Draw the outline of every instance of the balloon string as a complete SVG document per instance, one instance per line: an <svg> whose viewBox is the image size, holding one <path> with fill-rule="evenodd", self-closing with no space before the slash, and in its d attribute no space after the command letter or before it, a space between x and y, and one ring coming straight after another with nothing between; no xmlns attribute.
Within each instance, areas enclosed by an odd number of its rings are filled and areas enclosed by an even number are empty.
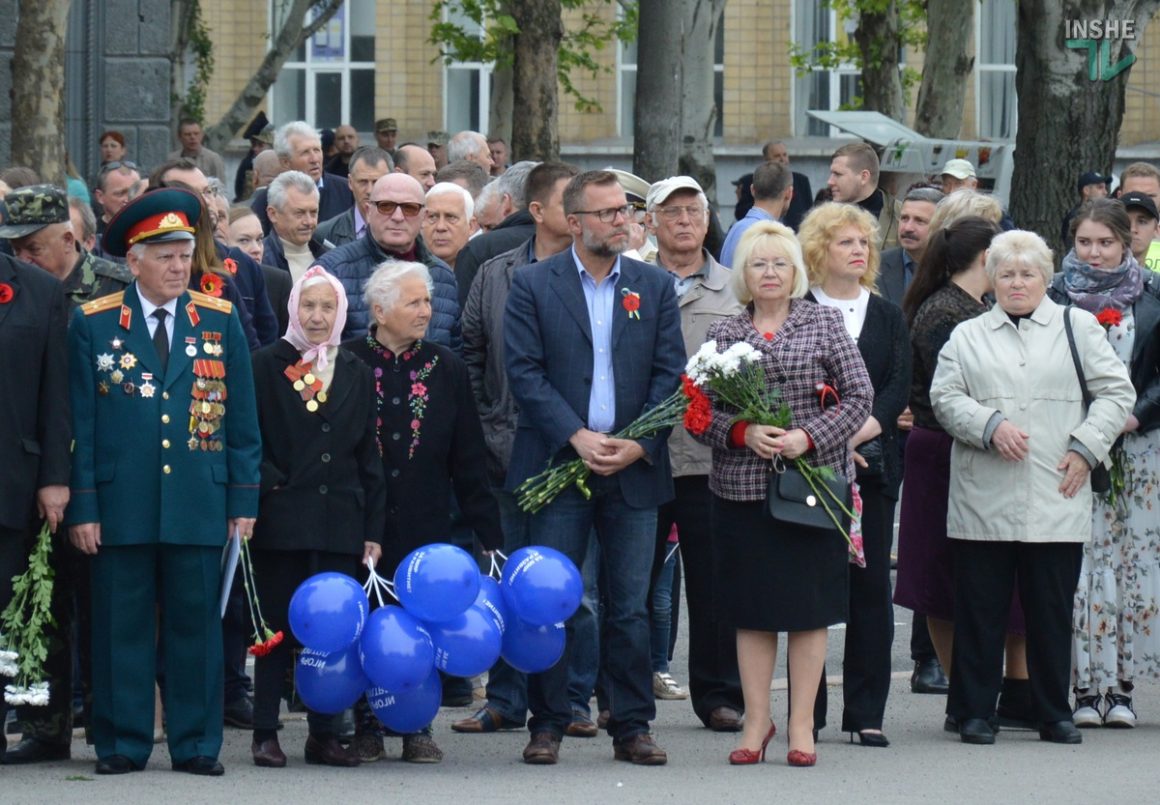
<svg viewBox="0 0 1160 805"><path fill-rule="evenodd" d="M501 550L497 549L492 553L497 555L501 558L506 562L508 558L508 556L504 554Z"/></svg>
<svg viewBox="0 0 1160 805"><path fill-rule="evenodd" d="M674 543L672 548L668 552L665 558L664 562L667 563L674 555L677 551L679 547L679 543Z"/></svg>
<svg viewBox="0 0 1160 805"><path fill-rule="evenodd" d="M381 579L384 588L391 597L397 602L402 602L396 592L395 586L392 582L385 579Z"/></svg>
<svg viewBox="0 0 1160 805"><path fill-rule="evenodd" d="M502 578L502 572L498 562L497 563L496 554L500 553L496 551L490 557L490 567L488 575L493 578L498 579ZM504 557L504 558L506 562L506 557Z"/></svg>

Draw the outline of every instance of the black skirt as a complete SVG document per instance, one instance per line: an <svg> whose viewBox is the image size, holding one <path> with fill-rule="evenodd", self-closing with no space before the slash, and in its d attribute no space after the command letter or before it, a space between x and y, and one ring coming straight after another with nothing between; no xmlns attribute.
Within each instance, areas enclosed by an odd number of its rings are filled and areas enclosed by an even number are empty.
<svg viewBox="0 0 1160 805"><path fill-rule="evenodd" d="M737 502L714 496L712 509L714 564L723 604L723 615L734 628L775 632L807 631L846 622L848 608L848 554L846 541L839 532L793 527L774 521L767 512L765 502Z"/></svg>

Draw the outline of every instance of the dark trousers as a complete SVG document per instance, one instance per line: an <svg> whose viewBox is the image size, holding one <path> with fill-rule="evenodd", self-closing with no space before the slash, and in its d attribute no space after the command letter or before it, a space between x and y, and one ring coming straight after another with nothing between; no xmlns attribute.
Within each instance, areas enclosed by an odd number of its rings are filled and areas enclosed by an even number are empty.
<svg viewBox="0 0 1160 805"><path fill-rule="evenodd" d="M284 685L293 657L293 650L298 647L289 627L288 614L290 600L298 586L310 576L324 572L336 572L358 577L359 557L346 554L310 551L287 551L263 550L251 547L251 554L258 593L264 615L273 630L283 630L284 640L268 654L256 658L254 676L254 733L262 732L264 738L277 729ZM334 735L334 716L327 714L320 714L308 710L309 733L321 737Z"/></svg>
<svg viewBox="0 0 1160 805"><path fill-rule="evenodd" d="M153 748L154 697L157 663L158 609L165 680L164 701L170 757L177 764L198 756L218 757L222 743L223 681L221 621L219 603L221 548L165 544L123 546L102 546L92 561L93 702L92 733L98 758L121 754L143 768Z"/></svg>
<svg viewBox="0 0 1160 805"><path fill-rule="evenodd" d="M1047 723L1070 720L1069 692L1073 601L1080 573L1083 545L1077 542L1045 543L952 540L955 553L955 592L954 645L947 713L960 719L992 717L1002 682L1004 645L1013 590L1017 581L1027 627L1027 658L1033 704L1037 720Z"/></svg>
<svg viewBox="0 0 1160 805"><path fill-rule="evenodd" d="M930 660L937 660L937 655L932 642L927 624L926 615L916 612L913 616L911 627L910 648L911 659L916 662L924 662Z"/></svg>
<svg viewBox="0 0 1160 805"><path fill-rule="evenodd" d="M842 731L859 731L865 729L881 729L891 676L891 651L894 634L894 617L890 576L890 556L895 501L886 495L885 486L878 479L864 478L859 483L863 506L863 533L866 568L850 567L849 615L846 628L843 667L843 701Z"/></svg>
<svg viewBox="0 0 1160 805"><path fill-rule="evenodd" d="M237 570L225 613L222 620L224 667L224 700L227 706L248 696L252 689L252 682L244 669L252 631L244 595L244 589L240 565Z"/></svg>
<svg viewBox="0 0 1160 805"><path fill-rule="evenodd" d="M707 725L711 711L724 705L742 712L744 708L737 663L735 630L726 625L720 611L719 594L715 587L713 540L710 518L711 497L707 476L682 476L674 479L675 498L658 509L657 548L652 575L655 580L668 549L667 539L673 524L677 525L684 575L688 624L689 656L688 681L691 701L695 714ZM674 634L677 617L674 607Z"/></svg>

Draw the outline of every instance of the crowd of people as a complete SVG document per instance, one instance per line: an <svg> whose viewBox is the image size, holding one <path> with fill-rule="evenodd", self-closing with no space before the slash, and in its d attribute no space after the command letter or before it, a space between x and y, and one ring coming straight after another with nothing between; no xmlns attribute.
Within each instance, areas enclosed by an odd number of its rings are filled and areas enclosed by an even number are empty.
<svg viewBox="0 0 1160 805"><path fill-rule="evenodd" d="M16 709L23 740L2 755L9 765L69 758L73 723L83 723L102 775L140 771L163 740L176 771L218 776L224 724L250 729L256 766L287 766L278 731L283 701L298 707L290 679L297 644L285 621L291 595L305 578L329 570L362 578L429 542L454 541L483 555L539 544L559 549L581 568L586 592L553 668L527 675L501 661L489 671L483 706L450 728L473 735L528 728L525 763L555 765L564 739L610 735L616 760L662 766L669 756L650 733L658 699L686 699L706 729L739 734L729 764L760 763L778 729L769 694L782 631L790 684L787 764L813 767L828 711L825 659L829 626L845 623L841 730L865 747L886 748L895 603L914 611L912 691L947 695L945 727L967 743L992 744L1000 727L1034 729L1045 742L1080 743L1079 727L1134 727L1133 682L1157 675L1160 551L1151 497L1160 472L1160 281L1153 273L1160 171L1144 162L1124 170L1117 199L1106 197L1110 178L1087 172L1064 222L1068 252L1059 257L979 189L973 164L959 157L897 197L881 185L877 152L860 142L836 150L822 200L776 141L738 185L736 221L726 235L699 182L685 175L649 181L617 169L584 171L562 162L508 162L505 143L468 131L398 145L395 120L376 121L374 145L361 146L352 126L321 133L301 120L273 127L260 115L229 199L223 159L204 146L197 121L180 121L180 147L150 172L129 160L121 133L105 132L90 204L23 167L0 171L0 373L9 381L0 521L0 606L6 605L43 523L54 533L53 625L46 630L49 704ZM706 342L750 352L763 393L784 403L787 418L775 425L709 388L707 425L632 440L613 436L680 388L686 363ZM307 711L306 763L348 767L383 758L385 731L363 701L343 715ZM263 612L286 638L257 652L252 681L244 669L250 628L240 584L220 601L222 546L248 539ZM849 500L831 526L784 515L792 471L806 460ZM578 457L592 474L585 489L569 487L533 514L520 507L516 488L549 465ZM430 727L401 737L403 760L435 764L444 756ZM682 588L688 631L687 689L671 662ZM445 677L443 704L471 705L472 682Z"/></svg>

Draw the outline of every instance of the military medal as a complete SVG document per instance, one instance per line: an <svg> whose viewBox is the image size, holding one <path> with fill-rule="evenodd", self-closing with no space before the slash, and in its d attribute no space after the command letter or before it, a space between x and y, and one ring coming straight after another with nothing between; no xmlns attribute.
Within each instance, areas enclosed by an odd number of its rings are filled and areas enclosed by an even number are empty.
<svg viewBox="0 0 1160 805"><path fill-rule="evenodd" d="M226 385L222 382L225 377L225 365L223 361L205 358L193 360L194 382L191 389L191 395L189 429L191 436L187 443L190 450L220 452L223 448L220 435L221 421L225 414ZM196 342L187 346L187 354L197 355ZM206 346L208 352L211 343L207 339Z"/></svg>
<svg viewBox="0 0 1160 805"><path fill-rule="evenodd" d="M115 384L119 384L123 381L124 377L122 371L118 369L115 369L111 372L110 377L111 381Z"/></svg>
<svg viewBox="0 0 1160 805"><path fill-rule="evenodd" d="M326 402L326 394L322 389L323 383L312 372L312 364L300 361L295 364L287 367L284 371L284 375L291 381L293 389L299 394L309 412L314 413L318 411L321 404Z"/></svg>
<svg viewBox="0 0 1160 805"><path fill-rule="evenodd" d="M116 350L120 350L123 345L123 341L119 338L113 338L110 343L112 349Z"/></svg>
<svg viewBox="0 0 1160 805"><path fill-rule="evenodd" d="M132 381L128 381L123 384L122 388L125 394L131 396L135 393L136 389L135 385Z"/></svg>
<svg viewBox="0 0 1160 805"><path fill-rule="evenodd" d="M121 356L119 363L122 369L131 370L137 365L137 358L131 353L127 352Z"/></svg>
<svg viewBox="0 0 1160 805"><path fill-rule="evenodd" d="M103 353L97 356L97 367L98 371L107 372L112 370L114 366L114 355L107 353Z"/></svg>
<svg viewBox="0 0 1160 805"><path fill-rule="evenodd" d="M206 354L212 356L220 356L225 352L220 342L222 335L220 332L214 332L206 331L201 333L203 341L203 349Z"/></svg>
<svg viewBox="0 0 1160 805"><path fill-rule="evenodd" d="M143 382L139 388L140 393L143 398L153 398L156 388L151 382L153 375L149 373L142 373L142 378Z"/></svg>
<svg viewBox="0 0 1160 805"><path fill-rule="evenodd" d="M98 384L98 393L103 396L109 394L109 384L102 380Z"/></svg>

